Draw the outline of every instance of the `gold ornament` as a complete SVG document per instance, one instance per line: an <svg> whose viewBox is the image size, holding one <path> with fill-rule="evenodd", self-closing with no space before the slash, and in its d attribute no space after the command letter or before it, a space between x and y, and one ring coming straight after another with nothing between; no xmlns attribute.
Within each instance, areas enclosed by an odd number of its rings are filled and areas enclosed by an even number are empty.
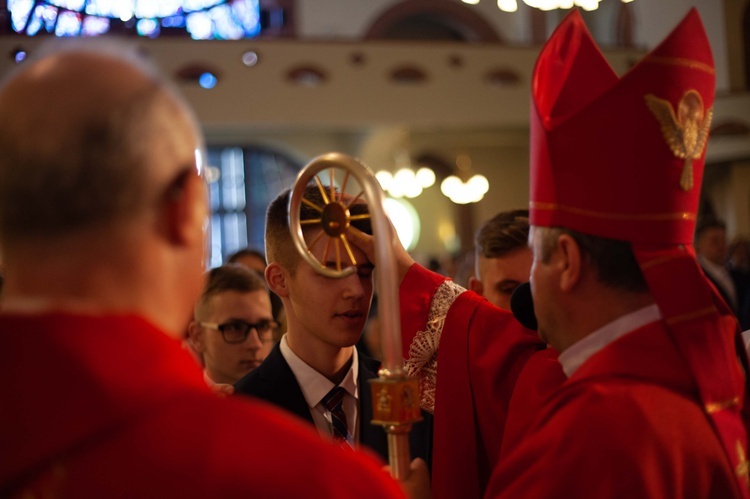
<svg viewBox="0 0 750 499"><path fill-rule="evenodd" d="M704 105L700 94L694 90L688 90L677 105L677 114L668 100L658 98L651 94L645 96L646 103L649 109L659 122L663 136L675 157L685 160L680 181L681 188L686 191L692 189L694 185L692 160L700 158L705 147L709 133L713 112L712 108L704 112Z"/></svg>

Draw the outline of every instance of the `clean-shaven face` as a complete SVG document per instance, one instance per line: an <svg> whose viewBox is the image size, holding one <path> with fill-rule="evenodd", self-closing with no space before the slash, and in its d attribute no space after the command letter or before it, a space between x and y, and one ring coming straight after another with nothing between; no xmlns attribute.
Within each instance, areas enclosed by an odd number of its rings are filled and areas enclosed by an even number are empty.
<svg viewBox="0 0 750 499"><path fill-rule="evenodd" d="M304 337L309 346L317 345L323 348L343 348L353 346L359 340L368 317L373 291L373 266L362 251L352 245L351 249L357 265L357 271L345 278L336 278L326 277L320 274L304 261L298 261L295 274L290 278L290 304L299 327L297 334ZM336 253L332 243L326 257L327 237L322 237L314 244L311 250L313 255L333 269L336 264ZM343 267L352 265L343 247L340 252Z"/></svg>
<svg viewBox="0 0 750 499"><path fill-rule="evenodd" d="M208 328L203 328L204 348L203 356L208 376L215 382L233 384L263 361L271 351L273 342L264 343L260 341L255 330L251 330L243 343L231 344L225 342L220 331ZM227 291L218 293L210 298L205 308L209 312L202 318L202 322L222 324L232 321L243 321L251 324L273 319L269 293L263 289L249 292Z"/></svg>
<svg viewBox="0 0 750 499"><path fill-rule="evenodd" d="M520 284L528 282L533 258L532 251L525 246L500 257L494 258L479 257L478 266L479 273L478 278L482 284L482 295L489 301L500 308L510 310L510 299L513 292Z"/></svg>

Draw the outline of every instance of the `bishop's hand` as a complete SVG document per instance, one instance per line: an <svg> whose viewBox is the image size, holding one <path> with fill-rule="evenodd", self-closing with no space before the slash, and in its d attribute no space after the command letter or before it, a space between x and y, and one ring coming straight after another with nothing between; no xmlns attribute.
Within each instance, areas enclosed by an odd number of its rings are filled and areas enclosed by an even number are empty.
<svg viewBox="0 0 750 499"><path fill-rule="evenodd" d="M389 219L389 236L393 245L395 261L397 266L398 282L401 282L411 266L415 263L414 259L410 256L399 240L395 228ZM351 226L347 229L347 235L348 241L356 246L362 251L373 264L378 265L375 255L375 248L374 237L359 230L355 227Z"/></svg>

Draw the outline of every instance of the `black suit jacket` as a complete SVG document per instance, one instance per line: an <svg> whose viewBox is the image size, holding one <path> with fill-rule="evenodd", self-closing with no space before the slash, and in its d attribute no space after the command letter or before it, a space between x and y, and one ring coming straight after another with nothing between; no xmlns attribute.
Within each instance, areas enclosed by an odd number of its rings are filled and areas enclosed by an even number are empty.
<svg viewBox="0 0 750 499"><path fill-rule="evenodd" d="M278 343L261 365L246 375L235 384L235 393L257 397L287 410L310 424L315 424L301 389L291 369L281 353ZM385 462L388 458L387 435L381 426L372 424L372 405L369 379L376 378L380 363L376 360L359 353L358 382L360 396L359 401L359 436L360 444L367 446L381 456ZM431 463L432 428L432 416L422 411L423 421L414 424L410 433L410 450L412 458L420 457Z"/></svg>

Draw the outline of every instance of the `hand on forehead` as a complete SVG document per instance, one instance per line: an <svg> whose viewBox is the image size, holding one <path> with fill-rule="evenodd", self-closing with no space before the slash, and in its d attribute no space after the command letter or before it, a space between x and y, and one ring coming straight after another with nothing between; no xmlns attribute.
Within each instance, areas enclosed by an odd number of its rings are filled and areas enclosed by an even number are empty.
<svg viewBox="0 0 750 499"><path fill-rule="evenodd" d="M368 256L354 241L350 236L352 231L362 232L351 226L343 237L337 238L330 237L320 228L304 230L304 237L309 249L316 258L323 264L330 268L336 268L339 261L342 269L351 266L372 266L372 262Z"/></svg>

